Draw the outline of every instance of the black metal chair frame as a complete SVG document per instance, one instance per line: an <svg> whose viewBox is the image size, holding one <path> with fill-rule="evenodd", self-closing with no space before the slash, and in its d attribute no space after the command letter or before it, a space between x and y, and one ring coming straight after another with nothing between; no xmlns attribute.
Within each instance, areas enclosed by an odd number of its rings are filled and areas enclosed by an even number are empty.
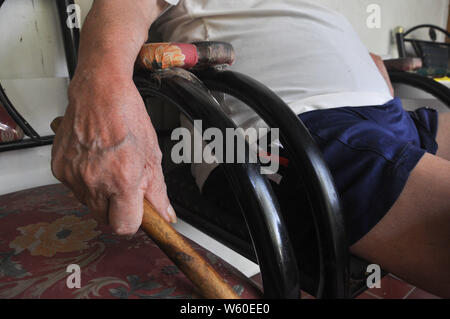
<svg viewBox="0 0 450 319"><path fill-rule="evenodd" d="M430 48L432 47L436 48L434 50L438 47L442 49L446 48L447 52L450 53L450 43L436 41L436 31L445 34L447 38L450 38L450 33L446 30L438 26L430 24L422 24L411 28L410 30L405 31L400 27L396 29L395 35L399 57L400 58L406 58L408 54L407 53L406 45L407 43L411 44L414 50L416 55L422 59L424 64L432 63L430 53L424 52L423 47L424 45ZM430 41L407 38L407 36L420 29L429 29ZM446 71L444 70L439 70L438 74Z"/></svg>
<svg viewBox="0 0 450 319"><path fill-rule="evenodd" d="M53 142L54 135L44 136L40 136L26 120L17 110L7 96L5 90L0 83L0 102L8 113L23 131L28 138L23 140L6 143L0 143L0 152L36 147L40 146L51 145ZM80 34L78 29L69 29L66 24L67 16L67 7L70 5L76 3L72 0L55 0L63 38L69 76L70 80L72 78L76 68L77 54ZM6 0L0 0L0 10L5 1Z"/></svg>
<svg viewBox="0 0 450 319"><path fill-rule="evenodd" d="M280 128L281 142L287 149L297 174L307 185L309 199L311 203L316 230L319 242L320 270L320 281L315 295L322 298L341 298L354 297L366 289L365 281L349 290L349 274L350 270L348 248L344 224L339 202L339 197L335 189L332 178L312 138L303 124L284 102L269 89L260 83L249 77L233 71L222 71L218 67L194 72L211 91L218 91L232 95L248 105L271 127ZM403 72L390 72L392 82L407 84L423 90L450 106L450 90L446 87L431 79L419 75ZM177 104L181 110L186 109L183 104ZM214 236L216 231L212 230L208 232ZM181 102L188 100L192 97L185 97ZM363 261L359 266L368 266ZM245 250L245 247L239 247L239 251ZM171 81L178 81L175 76ZM173 93L167 91L168 97ZM190 116L191 120L197 118ZM161 83L166 79L160 79ZM265 286L265 290L270 288Z"/></svg>
<svg viewBox="0 0 450 319"><path fill-rule="evenodd" d="M235 197L239 200L246 223L252 239L254 248L264 281L265 298L298 298L300 291L299 279L295 257L277 201L267 180L260 175L258 165L249 163L249 153L247 148L246 164L224 164L230 184L233 186ZM135 82L143 97L161 96L176 105L182 113L192 120L202 120L204 124L204 129L211 127L219 128L223 132L228 128L235 128L234 123L228 118L200 80L189 72L181 69L171 69L153 73L149 73L135 77Z"/></svg>
<svg viewBox="0 0 450 319"><path fill-rule="evenodd" d="M320 276L317 292L317 296L343 298L348 296L349 261L347 240L339 198L331 175L316 144L306 128L300 120L282 100L268 88L248 76L232 71L207 70L199 73L200 79L212 90L224 92L238 98L249 106L271 127L280 128L280 140L289 154L299 180L308 185L306 189L308 198L313 210L313 218L319 244L319 254Z"/></svg>

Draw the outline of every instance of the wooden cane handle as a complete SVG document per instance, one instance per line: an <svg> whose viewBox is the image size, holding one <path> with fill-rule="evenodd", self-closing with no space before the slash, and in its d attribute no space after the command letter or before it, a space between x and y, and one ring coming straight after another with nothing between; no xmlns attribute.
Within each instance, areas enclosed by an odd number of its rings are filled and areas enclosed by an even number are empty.
<svg viewBox="0 0 450 319"><path fill-rule="evenodd" d="M203 297L213 299L239 299L238 295L224 280L189 244L153 207L150 202L144 199L144 212L141 227L147 234L159 247L196 286ZM52 130L56 133L63 118L58 116L51 124Z"/></svg>

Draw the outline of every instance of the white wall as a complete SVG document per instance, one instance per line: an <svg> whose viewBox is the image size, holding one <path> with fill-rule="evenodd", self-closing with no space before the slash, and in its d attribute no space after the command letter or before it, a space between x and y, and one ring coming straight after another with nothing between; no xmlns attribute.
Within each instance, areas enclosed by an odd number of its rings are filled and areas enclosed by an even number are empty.
<svg viewBox="0 0 450 319"><path fill-rule="evenodd" d="M448 15L449 0L311 0L341 13L348 18L370 51L386 57L391 56L396 57L396 49L392 35L392 30L398 26L402 26L407 29L419 24L435 24L440 26L446 28ZM367 11L368 5L376 4L380 6L381 10L381 29L368 29L366 22L369 15ZM84 17L92 4L92 0L79 0L78 2L82 8ZM420 32L419 30L418 37L426 36L426 31Z"/></svg>
<svg viewBox="0 0 450 319"><path fill-rule="evenodd" d="M0 42L1 46L0 55L0 79L11 78L23 78L62 77L68 76L65 66L62 42L55 11L53 0L7 0L0 11ZM449 0L314 0L317 2L340 12L348 18L370 50L381 55L387 55L391 53L392 44L391 35L393 28L399 25L409 28L415 25L425 23L431 23L446 27L448 11ZM369 4L378 4L381 8L381 29L369 29L365 23L369 14L366 11ZM90 7L92 0L78 0L84 18Z"/></svg>
<svg viewBox="0 0 450 319"><path fill-rule="evenodd" d="M0 11L0 80L8 96L14 105L35 129L42 136L52 134L49 125L54 117L63 114L67 104L66 92L68 83L63 46L56 16L56 11L53 0L6 0ZM26 188L58 182L53 177L50 170L50 146L0 153L0 194L6 193Z"/></svg>
<svg viewBox="0 0 450 319"><path fill-rule="evenodd" d="M369 50L383 56L396 56L396 50L392 35L392 30L397 26L402 26L407 29L420 24L436 24L446 29L448 14L449 0L316 0L314 1L340 12L348 18ZM369 29L366 22L369 15L366 10L370 4L376 4L380 6L381 10L381 29ZM419 32L417 36L422 37L424 33Z"/></svg>

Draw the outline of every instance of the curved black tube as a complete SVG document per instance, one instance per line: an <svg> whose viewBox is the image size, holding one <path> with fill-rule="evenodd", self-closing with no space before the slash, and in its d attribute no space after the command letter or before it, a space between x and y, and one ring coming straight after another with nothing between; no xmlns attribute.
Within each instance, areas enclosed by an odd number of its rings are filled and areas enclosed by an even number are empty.
<svg viewBox="0 0 450 319"><path fill-rule="evenodd" d="M399 57L400 58L404 58L407 56L405 44L404 34L400 32L398 32L395 34L397 46Z"/></svg>
<svg viewBox="0 0 450 319"><path fill-rule="evenodd" d="M260 175L259 165L246 163L247 164L223 164L235 195L239 202L250 233L261 270L264 286L264 297L269 298L300 298L299 276L294 253L283 221L278 203L269 183ZM141 93L144 97L161 96L172 102L187 116L192 120L199 119L203 121L203 128L215 127L225 132L226 128L235 128L234 123L224 114L219 105L206 88L195 76L188 72L180 69L172 69L145 76L148 78L136 77L135 82Z"/></svg>
<svg viewBox="0 0 450 319"><path fill-rule="evenodd" d="M31 126L21 115L15 108L11 102L8 98L3 88L0 83L0 103L5 109L12 118L20 127L24 131L25 135L29 136L31 139L36 140L40 138L39 134L34 130ZM4 3L4 0L0 0L0 9ZM22 142L17 142L14 144L19 144Z"/></svg>
<svg viewBox="0 0 450 319"><path fill-rule="evenodd" d="M280 141L286 147L297 173L309 187L308 195L314 210L313 215L319 240L321 271L318 297L333 298L347 298L349 290L349 259L348 248L343 216L341 212L339 197L335 188L333 180L319 150L307 129L300 120L280 98L264 85L245 75L236 72L211 69L199 72L200 79L212 90L220 91L231 95L241 100L254 110L271 128L280 128Z"/></svg>
<svg viewBox="0 0 450 319"><path fill-rule="evenodd" d="M24 149L37 147L49 145L53 144L54 136L44 136L37 139L26 139L19 141L12 142L6 143L0 143L0 152L3 152Z"/></svg>
<svg viewBox="0 0 450 319"><path fill-rule="evenodd" d="M34 140L38 140L40 137L39 135L32 127L15 108L7 96L1 84L0 85L0 103L5 109L14 121L17 123L27 136Z"/></svg>
<svg viewBox="0 0 450 319"><path fill-rule="evenodd" d="M397 71L390 71L389 73L390 79L392 83L396 83L409 85L424 91L430 94L439 100L443 102L446 106L450 108L450 89L444 85L430 78L420 75L413 73Z"/></svg>
<svg viewBox="0 0 450 319"><path fill-rule="evenodd" d="M450 33L446 30L438 26L430 24L420 24L422 25L418 25L406 31L403 35L405 37L411 33L419 29L424 28L429 28L437 30L443 33L448 37L450 37Z"/></svg>
<svg viewBox="0 0 450 319"><path fill-rule="evenodd" d="M8 98L2 86L0 84L0 102L9 114L31 140L24 140L11 143L2 144L0 148L0 152L5 151L27 148L52 144L54 135L50 136L41 137L16 109ZM67 6L75 3L73 0L58 0L56 3L60 21L63 38L69 75L71 79L75 71L77 60L77 53L79 41L79 33L78 29L69 29L66 24L67 14ZM4 3L4 0L0 0L0 9Z"/></svg>
<svg viewBox="0 0 450 319"><path fill-rule="evenodd" d="M0 152L19 149L46 145L51 144L53 140L53 136L41 137L26 120L17 110L9 99L3 87L0 83L0 103L5 109L11 117L31 140L25 140L2 144L0 148ZM4 3L4 0L0 0L0 9Z"/></svg>

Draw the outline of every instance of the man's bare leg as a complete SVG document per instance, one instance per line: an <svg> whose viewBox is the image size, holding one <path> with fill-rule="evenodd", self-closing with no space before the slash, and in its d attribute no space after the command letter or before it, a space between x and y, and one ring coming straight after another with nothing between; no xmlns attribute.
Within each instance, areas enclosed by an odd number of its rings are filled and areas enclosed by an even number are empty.
<svg viewBox="0 0 450 319"><path fill-rule="evenodd" d="M439 114L439 121L438 128L437 139L436 139L439 146L439 148L437 154L440 157L450 161L450 112L446 112L448 113L443 113Z"/></svg>
<svg viewBox="0 0 450 319"><path fill-rule="evenodd" d="M378 265L410 283L439 296L449 298L450 294L450 161L432 155L427 153L413 171L401 195L390 211L371 231L351 248L352 253Z"/></svg>

